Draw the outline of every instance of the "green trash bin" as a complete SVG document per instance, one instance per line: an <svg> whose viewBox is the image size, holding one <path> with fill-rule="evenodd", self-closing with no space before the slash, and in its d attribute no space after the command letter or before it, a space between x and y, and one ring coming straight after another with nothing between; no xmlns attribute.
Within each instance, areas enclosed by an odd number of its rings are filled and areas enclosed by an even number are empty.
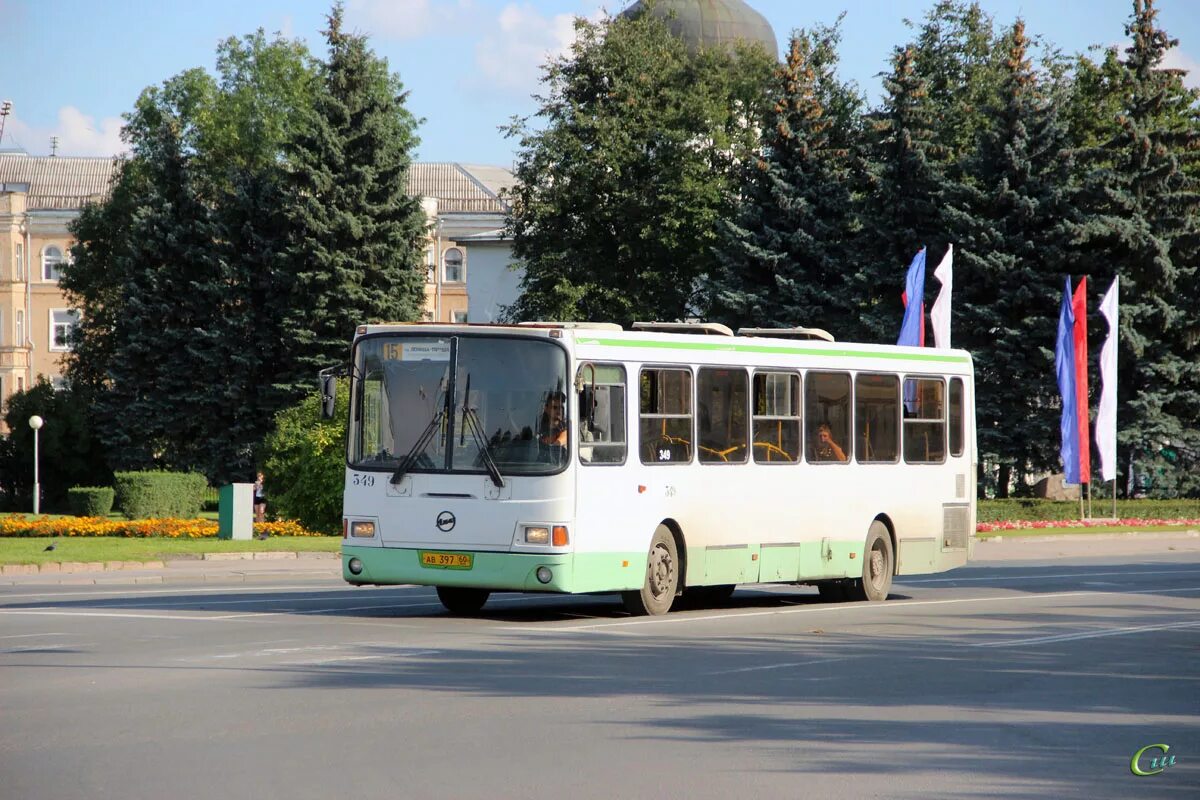
<svg viewBox="0 0 1200 800"><path fill-rule="evenodd" d="M253 536L253 483L236 483L222 486L219 491L218 539L251 540Z"/></svg>

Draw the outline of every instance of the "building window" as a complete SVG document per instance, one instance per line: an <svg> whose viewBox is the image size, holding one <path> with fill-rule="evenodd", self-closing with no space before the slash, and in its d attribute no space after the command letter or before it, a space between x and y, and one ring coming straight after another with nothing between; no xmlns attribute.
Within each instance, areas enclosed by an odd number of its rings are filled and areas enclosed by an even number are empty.
<svg viewBox="0 0 1200 800"><path fill-rule="evenodd" d="M54 246L48 246L43 250L42 261L43 280L48 281L57 281L61 278L60 268L63 261L62 253L60 249Z"/></svg>
<svg viewBox="0 0 1200 800"><path fill-rule="evenodd" d="M66 390L67 386L67 382L64 376L59 375L51 378L51 384L53 391L58 392Z"/></svg>
<svg viewBox="0 0 1200 800"><path fill-rule="evenodd" d="M24 310L17 310L15 314L15 331L14 346L23 347L26 345Z"/></svg>
<svg viewBox="0 0 1200 800"><path fill-rule="evenodd" d="M459 283L463 282L463 251L455 247L446 249L443 259L444 267L444 281L448 283Z"/></svg>
<svg viewBox="0 0 1200 800"><path fill-rule="evenodd" d="M435 283L436 277L436 250L431 245L426 252L426 279L427 283Z"/></svg>
<svg viewBox="0 0 1200 800"><path fill-rule="evenodd" d="M55 309L50 311L50 351L66 351L71 349L70 340L71 331L78 323L78 312L73 310Z"/></svg>
<svg viewBox="0 0 1200 800"><path fill-rule="evenodd" d="M23 282L25 278L24 249L23 244L19 243L15 245L15 257L13 273L15 281Z"/></svg>
<svg viewBox="0 0 1200 800"><path fill-rule="evenodd" d="M452 312L452 321L456 324L466 324L468 321L468 312L464 310L457 310Z"/></svg>

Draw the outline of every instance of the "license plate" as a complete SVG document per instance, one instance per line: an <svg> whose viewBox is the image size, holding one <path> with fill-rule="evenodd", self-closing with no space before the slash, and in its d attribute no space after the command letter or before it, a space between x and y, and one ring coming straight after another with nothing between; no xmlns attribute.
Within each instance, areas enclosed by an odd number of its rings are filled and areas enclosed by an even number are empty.
<svg viewBox="0 0 1200 800"><path fill-rule="evenodd" d="M446 569L471 570L473 563L473 554L430 551L420 551L420 562L422 567Z"/></svg>

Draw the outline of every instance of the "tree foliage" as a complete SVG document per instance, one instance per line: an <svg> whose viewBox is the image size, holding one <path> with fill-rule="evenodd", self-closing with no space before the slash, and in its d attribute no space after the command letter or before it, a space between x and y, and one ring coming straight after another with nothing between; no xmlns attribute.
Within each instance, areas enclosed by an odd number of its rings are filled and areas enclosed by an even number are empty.
<svg viewBox="0 0 1200 800"><path fill-rule="evenodd" d="M735 220L722 220L716 253L719 264L706 283L708 316L733 326L770 327L813 325L828 329L840 338L856 333L854 306L844 265L847 241L853 237L850 142L855 133L851 128L861 101L854 87L839 82L835 74L840 33L836 25L793 34L786 62L776 70L772 106L764 126L760 157L748 161L742 171L741 196Z"/></svg>
<svg viewBox="0 0 1200 800"><path fill-rule="evenodd" d="M41 511L67 511L68 489L77 486L101 486L111 483L112 474L105 464L104 449L92 426L85 397L74 391L56 391L47 378L40 376L34 385L9 397L4 407L4 422L10 433L0 439L0 508L15 511L31 510L34 460L34 434L27 421L34 415L42 417L44 424L38 433L38 469L42 495Z"/></svg>
<svg viewBox="0 0 1200 800"><path fill-rule="evenodd" d="M320 396L316 394L306 397L297 404L278 413L274 428L265 443L263 468L269 508L273 515L298 521L309 530L331 533L340 532L345 474L345 433L349 403L349 386L340 381L336 394L335 413L333 420L322 420Z"/></svg>
<svg viewBox="0 0 1200 800"><path fill-rule="evenodd" d="M132 154L119 168L109 201L86 208L74 224L76 244L60 285L82 317L66 367L70 379L87 395L113 467L125 469L167 468L203 471L213 482L251 479L274 415L312 387L317 369L341 361L356 323L416 319L424 293L417 266L425 235L425 218L417 200L404 195L417 122L405 108L401 84L361 37L342 32L340 5L329 16L329 61L315 62L303 44L258 33L219 45L216 76L190 69L142 93L122 132Z"/></svg>
<svg viewBox="0 0 1200 800"><path fill-rule="evenodd" d="M356 324L418 320L423 309L425 272L421 265L426 239L426 220L418 199L406 195L407 175L416 141L417 121L404 106L405 93L398 77L369 48L365 37L344 31L340 5L330 14L325 34L329 53L312 110L305 114L302 130L288 148L289 166L283 178L285 247L282 259L282 282L271 302L289 342L281 355L292 396L306 388L320 369L343 361Z"/></svg>
<svg viewBox="0 0 1200 800"><path fill-rule="evenodd" d="M1113 272L1121 277L1118 434L1125 459L1146 459L1173 447L1200 456L1200 321L1195 310L1200 288L1200 92L1184 87L1181 70L1163 68L1165 52L1177 44L1158 24L1157 11L1149 0L1137 0L1125 31L1132 41L1118 72L1105 66L1101 108L1118 108L1112 128L1097 127L1112 134L1078 152L1084 168L1077 201L1087 216L1076 242L1077 273L1093 272L1102 264L1106 280ZM1167 492L1200 492L1199 463L1190 470L1167 470L1158 488Z"/></svg>
<svg viewBox="0 0 1200 800"><path fill-rule="evenodd" d="M636 319L680 319L696 313L698 279L713 270L717 222L730 214L735 168L751 148L766 101L766 79L774 56L752 47L738 50L702 49L693 55L659 18L645 14L594 21L579 19L571 52L546 67L536 120L515 120L508 133L519 141L509 225L515 257L524 269L521 296L508 313L516 319L605 320L627 323Z"/></svg>

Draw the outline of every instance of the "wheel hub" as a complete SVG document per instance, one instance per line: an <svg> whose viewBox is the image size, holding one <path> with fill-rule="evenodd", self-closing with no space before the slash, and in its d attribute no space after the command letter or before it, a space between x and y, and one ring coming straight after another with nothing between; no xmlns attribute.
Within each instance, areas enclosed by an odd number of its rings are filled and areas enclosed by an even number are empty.
<svg viewBox="0 0 1200 800"><path fill-rule="evenodd" d="M655 597L661 597L669 588L673 572L673 563L669 551L660 545L654 549L649 564L649 582L651 590Z"/></svg>

